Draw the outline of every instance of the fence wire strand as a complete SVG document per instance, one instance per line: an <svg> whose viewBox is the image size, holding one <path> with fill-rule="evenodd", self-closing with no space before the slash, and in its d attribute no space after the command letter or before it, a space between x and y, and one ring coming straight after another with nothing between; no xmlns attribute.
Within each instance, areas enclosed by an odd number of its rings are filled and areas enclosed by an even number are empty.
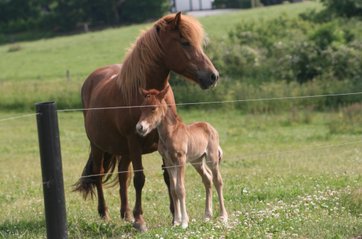
<svg viewBox="0 0 362 239"><path fill-rule="evenodd" d="M310 99L314 98L329 97L347 96L360 95L362 94L362 90L358 92L339 93L325 94L311 95L297 96L275 97L265 98L261 98L239 99L234 100L214 101L187 102L181 103L169 104L169 106L190 106L197 105L220 104L238 103L247 102L257 102L266 101L287 100ZM106 107L84 108L76 108L62 109L58 109L57 112L75 112L80 111L103 110L129 109L136 108L151 107L149 106L135 105L133 106L118 106ZM12 116L0 118L0 122L3 122L18 119L36 116L39 113L32 113L26 114L16 116Z"/></svg>
<svg viewBox="0 0 362 239"><path fill-rule="evenodd" d="M167 105L171 106L190 106L197 105L220 104L237 103L246 102L254 102L267 101L286 100L309 99L314 98L329 97L348 96L357 95L361 95L362 91L358 92L341 93L325 94L312 95L298 96L275 97L265 98L261 98L239 99L234 100L214 101L209 101L189 102L170 104ZM150 107L150 105L146 106L140 105L135 105L131 106L119 106L105 107L85 108L63 109L57 110L57 112L70 112L80 111L103 110L127 109L137 108Z"/></svg>

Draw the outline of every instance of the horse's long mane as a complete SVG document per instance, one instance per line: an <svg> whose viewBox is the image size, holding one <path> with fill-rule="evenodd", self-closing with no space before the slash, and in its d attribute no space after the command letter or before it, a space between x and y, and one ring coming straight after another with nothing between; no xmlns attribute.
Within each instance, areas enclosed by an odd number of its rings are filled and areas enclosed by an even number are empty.
<svg viewBox="0 0 362 239"><path fill-rule="evenodd" d="M157 69L158 60L161 58L164 53L161 46L157 29L160 31L164 31L168 23L172 22L175 17L175 14L170 14L157 21L152 28L141 33L134 44L129 48L124 60L122 68L117 77L117 84L126 103L130 105L132 101L138 93L140 87L142 88L146 88L147 77L146 77L145 72L149 72L150 69ZM202 47L204 36L204 32L202 27L198 21L192 17L188 16L182 15L178 27L181 35L196 47Z"/></svg>

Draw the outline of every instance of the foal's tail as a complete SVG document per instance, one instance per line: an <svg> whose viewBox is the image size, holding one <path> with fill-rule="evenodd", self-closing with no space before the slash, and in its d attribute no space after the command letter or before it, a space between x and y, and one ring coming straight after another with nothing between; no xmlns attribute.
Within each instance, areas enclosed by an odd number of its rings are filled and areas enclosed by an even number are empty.
<svg viewBox="0 0 362 239"><path fill-rule="evenodd" d="M221 161L223 156L223 152L220 146L218 146L218 150L219 164Z"/></svg>
<svg viewBox="0 0 362 239"><path fill-rule="evenodd" d="M89 158L83 170L82 174L80 178L73 186L73 192L77 191L81 193L86 200L90 195L92 199L95 194L95 188L99 179L99 177L103 178L102 183L106 183L111 178L114 171L117 165L118 159L117 161L117 156L113 155L103 154L103 162L100 168L104 170L100 170L101 173L95 174L93 169L94 165L93 158L91 154L90 154Z"/></svg>

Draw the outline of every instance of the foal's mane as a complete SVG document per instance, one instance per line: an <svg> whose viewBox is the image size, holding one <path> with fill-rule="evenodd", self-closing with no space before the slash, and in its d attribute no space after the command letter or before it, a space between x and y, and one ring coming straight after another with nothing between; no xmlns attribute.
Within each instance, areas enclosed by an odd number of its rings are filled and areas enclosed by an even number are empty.
<svg viewBox="0 0 362 239"><path fill-rule="evenodd" d="M153 79L148 79L145 74L151 69L157 69L158 65L164 53L160 41L158 31L166 31L168 25L174 21L176 14L170 14L158 20L151 29L142 32L133 45L129 48L124 60L122 68L117 77L117 84L119 87L122 95L126 104L131 105L136 98L137 97L139 88L146 88L147 81ZM182 15L177 27L177 28L182 36L196 47L202 47L204 36L204 32L202 26L197 20L190 16Z"/></svg>

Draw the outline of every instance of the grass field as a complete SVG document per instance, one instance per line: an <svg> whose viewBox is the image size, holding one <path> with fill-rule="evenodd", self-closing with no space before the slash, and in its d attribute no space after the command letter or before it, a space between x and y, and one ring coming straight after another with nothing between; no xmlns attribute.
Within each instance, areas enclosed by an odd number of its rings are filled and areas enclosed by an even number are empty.
<svg viewBox="0 0 362 239"><path fill-rule="evenodd" d="M230 220L227 226L218 223L217 219L207 223L203 222L204 194L201 180L191 167L187 167L187 204L191 222L187 231L172 227L168 208L166 188L163 183L160 158L156 153L144 157L146 180L143 197L144 203L144 214L148 224L149 232L142 234L135 232L131 225L119 220L119 200L117 188L106 188L106 196L112 219L109 223L99 220L96 210L96 200L84 202L79 194L71 192L71 186L78 178L86 161L89 150L88 142L84 133L81 113L59 113L59 117L69 233L69 238L218 238L222 237L233 238L351 238L362 234L362 151L360 134L332 134L327 124L339 115L335 113L313 113L308 121L298 120L290 114L266 115L244 115L236 111L200 111L192 110L184 111L180 112L186 122L206 119L218 129L224 153L222 168L226 206L230 215ZM29 116L12 120L0 122L0 171L1 177L0 192L0 238L43 238L45 234L40 164L38 149L35 116ZM130 199L133 205L134 189L130 187ZM214 195L214 211L216 216L218 205Z"/></svg>
<svg viewBox="0 0 362 239"><path fill-rule="evenodd" d="M228 226L217 222L217 201L214 194L214 207L215 219L207 223L202 220L204 209L204 192L201 180L192 168L188 166L186 175L187 206L191 221L187 230L172 227L166 188L163 182L160 157L155 153L144 156L146 180L143 196L144 215L149 229L148 233L138 234L129 223L119 220L119 197L117 188L106 188L106 197L112 220L106 223L99 219L96 208L96 200L83 201L81 195L71 192L71 186L78 180L88 156L89 144L85 134L81 112L65 113L59 111L59 117L69 238L354 238L362 235L362 106L358 104L334 112L319 112L293 105L298 101L275 101L271 104L284 104L286 109L283 113L245 114L237 110L239 105L226 105L215 110L210 107L178 108L182 118L187 122L206 120L214 125L219 132L224 155L221 167L224 180L224 193L226 206L230 216ZM35 116L30 111L36 101L61 100L60 108L67 108L67 102L79 102L79 88L86 75L97 67L121 61L126 48L133 42L140 30L151 25L143 24L51 39L0 46L0 106L0 163L0 238L46 238L40 164ZM222 36L238 22L262 17L266 19L285 14L293 16L309 8L321 8L320 4L309 1L299 4L286 4L282 6L241 11L218 16L200 18L211 40ZM313 88L306 92L304 88L287 89L288 94L297 89L297 93L313 93ZM285 92L276 85L270 91L269 97L276 97L275 92ZM134 201L134 190L132 185L129 189L131 205ZM223 89L221 83L212 94ZM248 91L247 98L263 97L252 95ZM238 104L251 104L251 102L241 102ZM70 78L65 77L68 69Z"/></svg>

